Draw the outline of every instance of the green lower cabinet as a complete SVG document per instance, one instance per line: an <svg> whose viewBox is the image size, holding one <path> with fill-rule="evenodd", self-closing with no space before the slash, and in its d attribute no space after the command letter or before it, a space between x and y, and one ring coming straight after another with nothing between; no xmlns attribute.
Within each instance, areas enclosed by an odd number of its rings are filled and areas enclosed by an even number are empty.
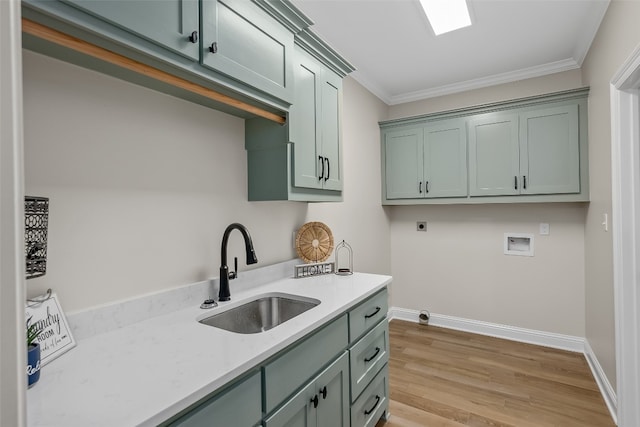
<svg viewBox="0 0 640 427"><path fill-rule="evenodd" d="M374 427L379 419L388 411L389 399L388 368L386 365L378 374L354 403L351 408L351 427Z"/></svg>
<svg viewBox="0 0 640 427"><path fill-rule="evenodd" d="M265 427L346 427L350 425L350 411L348 403L349 385L349 371L348 354L345 353L305 386L274 413L266 419Z"/></svg>
<svg viewBox="0 0 640 427"><path fill-rule="evenodd" d="M173 421L162 425L174 427L227 427L231 426L246 427L261 425L262 411L262 388L261 375L259 371L233 385L200 404L186 411L186 413Z"/></svg>

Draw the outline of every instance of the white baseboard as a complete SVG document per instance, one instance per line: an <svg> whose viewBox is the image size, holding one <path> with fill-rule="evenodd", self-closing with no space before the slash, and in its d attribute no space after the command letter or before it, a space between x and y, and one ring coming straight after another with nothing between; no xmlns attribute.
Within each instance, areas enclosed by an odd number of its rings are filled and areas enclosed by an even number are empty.
<svg viewBox="0 0 640 427"><path fill-rule="evenodd" d="M586 359L602 395L613 419L617 424L617 400L615 391L612 387L588 342L585 338L522 328L450 316L430 313L429 325L495 337L569 351L583 353ZM396 319L419 323L418 317L421 311L390 306L388 316L389 320Z"/></svg>
<svg viewBox="0 0 640 427"><path fill-rule="evenodd" d="M570 351L583 353L585 348L584 344L585 342L584 338L540 331L511 326L431 313L429 323L430 325L501 338ZM395 307L391 307L389 311L389 318L403 320L418 323L418 319L419 311L406 309Z"/></svg>
<svg viewBox="0 0 640 427"><path fill-rule="evenodd" d="M585 344L584 353L587 361L605 402L615 423L617 424L617 399L616 392L611 385L588 341L589 340L585 340Z"/></svg>

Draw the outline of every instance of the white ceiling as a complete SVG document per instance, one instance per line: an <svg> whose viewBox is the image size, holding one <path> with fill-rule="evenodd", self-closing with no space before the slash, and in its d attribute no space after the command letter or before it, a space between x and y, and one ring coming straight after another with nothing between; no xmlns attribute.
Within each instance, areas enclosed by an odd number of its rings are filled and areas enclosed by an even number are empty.
<svg viewBox="0 0 640 427"><path fill-rule="evenodd" d="M579 68L582 64L608 6L610 0L468 0L472 18L472 26L435 37L418 0L291 0L294 4L316 23L311 29L356 67L352 77L389 105L397 104Z"/></svg>

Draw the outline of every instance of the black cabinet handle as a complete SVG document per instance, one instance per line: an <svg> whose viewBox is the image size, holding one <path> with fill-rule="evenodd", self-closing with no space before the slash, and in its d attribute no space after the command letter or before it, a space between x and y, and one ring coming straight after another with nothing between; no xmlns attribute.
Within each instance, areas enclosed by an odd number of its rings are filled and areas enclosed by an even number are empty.
<svg viewBox="0 0 640 427"><path fill-rule="evenodd" d="M329 179L330 175L330 162L329 158L324 157L327 165L326 171L327 171L326 175L324 179L326 182Z"/></svg>
<svg viewBox="0 0 640 427"><path fill-rule="evenodd" d="M218 48L217 46L217 42L214 42L210 45L209 50L210 52L214 54L217 53Z"/></svg>
<svg viewBox="0 0 640 427"><path fill-rule="evenodd" d="M526 189L527 187L526 180L526 176L523 176L523 189L527 190Z"/></svg>
<svg viewBox="0 0 640 427"><path fill-rule="evenodd" d="M380 350L380 348L378 347L376 347L375 352L371 357L367 358L364 359L364 362L367 363L375 359L375 357L379 354Z"/></svg>
<svg viewBox="0 0 640 427"><path fill-rule="evenodd" d="M428 193L429 193L429 181L426 181L425 184L425 192Z"/></svg>
<svg viewBox="0 0 640 427"><path fill-rule="evenodd" d="M195 44L196 43L198 42L198 33L197 31L193 31L188 38L190 42Z"/></svg>
<svg viewBox="0 0 640 427"><path fill-rule="evenodd" d="M318 178L320 182L323 178L325 173L325 164L324 159L322 156L318 156L318 159L320 163L321 171Z"/></svg>
<svg viewBox="0 0 640 427"><path fill-rule="evenodd" d="M367 319L375 316L381 309L381 307L376 307L376 309L373 313L363 316Z"/></svg>
<svg viewBox="0 0 640 427"><path fill-rule="evenodd" d="M514 189L516 190L518 189L518 185L517 176L514 176Z"/></svg>
<svg viewBox="0 0 640 427"><path fill-rule="evenodd" d="M327 387L325 386L320 390L320 394L321 394L323 399L326 399L327 395Z"/></svg>
<svg viewBox="0 0 640 427"><path fill-rule="evenodd" d="M369 410L365 410L364 413L366 415L370 415L375 409L378 405L380 401L380 396L378 395L376 395L376 401L373 407Z"/></svg>
<svg viewBox="0 0 640 427"><path fill-rule="evenodd" d="M422 194L422 183L420 180L419 185L419 194Z"/></svg>
<svg viewBox="0 0 640 427"><path fill-rule="evenodd" d="M314 409L318 407L319 399L317 393L311 400L310 398L310 402L313 403L314 407Z"/></svg>

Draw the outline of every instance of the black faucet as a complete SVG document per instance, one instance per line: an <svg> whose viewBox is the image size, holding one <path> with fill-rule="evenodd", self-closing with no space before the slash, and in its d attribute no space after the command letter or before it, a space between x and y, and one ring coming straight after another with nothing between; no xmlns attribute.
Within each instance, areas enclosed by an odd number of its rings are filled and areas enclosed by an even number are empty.
<svg viewBox="0 0 640 427"><path fill-rule="evenodd" d="M237 278L237 257L234 257L234 265L235 271L229 273L229 269L227 265L227 247L229 235L233 229L237 229L242 233L244 240L246 252L246 265L254 264L258 262L253 246L251 238L247 229L244 225L237 223L231 223L226 229L223 236L221 248L221 262L219 282L219 301L229 301L230 299L229 280Z"/></svg>

